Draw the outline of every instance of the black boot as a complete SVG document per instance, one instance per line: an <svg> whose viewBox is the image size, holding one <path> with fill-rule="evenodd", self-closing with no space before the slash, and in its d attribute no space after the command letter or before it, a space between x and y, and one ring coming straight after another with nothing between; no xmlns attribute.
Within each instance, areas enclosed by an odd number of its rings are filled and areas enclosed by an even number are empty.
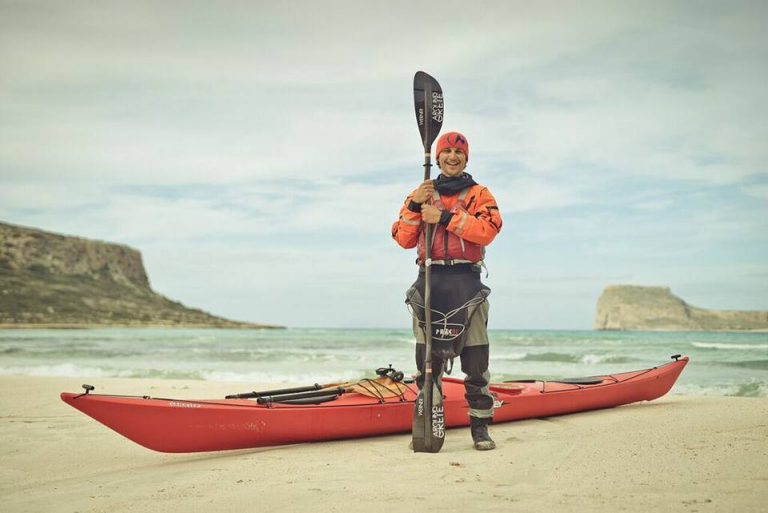
<svg viewBox="0 0 768 513"><path fill-rule="evenodd" d="M470 416L470 424L471 434L474 444L474 448L477 450L492 450L496 448L496 443L489 437L487 426L491 423L492 419L490 418L479 418Z"/></svg>

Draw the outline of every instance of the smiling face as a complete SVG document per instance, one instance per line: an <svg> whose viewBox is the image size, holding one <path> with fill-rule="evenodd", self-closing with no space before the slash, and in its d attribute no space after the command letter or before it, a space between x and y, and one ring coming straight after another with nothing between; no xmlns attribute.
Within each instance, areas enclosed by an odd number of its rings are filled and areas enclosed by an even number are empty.
<svg viewBox="0 0 768 513"><path fill-rule="evenodd" d="M449 147L440 152L437 158L438 164L442 174L448 177L456 177L462 174L467 164L467 157L463 150L453 147Z"/></svg>

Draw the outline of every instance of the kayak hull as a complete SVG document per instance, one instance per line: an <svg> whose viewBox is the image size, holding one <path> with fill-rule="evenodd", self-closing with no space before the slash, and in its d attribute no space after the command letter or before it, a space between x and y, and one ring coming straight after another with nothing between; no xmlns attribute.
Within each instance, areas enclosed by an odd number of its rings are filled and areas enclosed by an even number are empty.
<svg viewBox="0 0 768 513"><path fill-rule="evenodd" d="M331 402L306 405L277 404L263 405L247 399L192 400L89 394L61 393L63 401L136 443L156 451L174 453L207 452L364 437L410 432L417 389L412 384L403 396L380 400L355 393L348 393ZM585 385L544 381L491 384L489 388L495 398L494 423L566 414L613 407L625 404L656 399L669 392L689 360L685 358L651 369L598 377L599 383ZM443 389L446 426L450 428L469 425L468 406L464 397L463 381L452 378L443 378Z"/></svg>

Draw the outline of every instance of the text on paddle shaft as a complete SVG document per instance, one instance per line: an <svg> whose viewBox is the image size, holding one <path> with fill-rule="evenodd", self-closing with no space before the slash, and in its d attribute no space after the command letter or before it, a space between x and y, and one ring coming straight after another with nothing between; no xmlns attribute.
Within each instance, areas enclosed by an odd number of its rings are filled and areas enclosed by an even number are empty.
<svg viewBox="0 0 768 513"><path fill-rule="evenodd" d="M445 434L445 428L444 413L442 405L438 406L432 406L432 433L435 438L444 438Z"/></svg>
<svg viewBox="0 0 768 513"><path fill-rule="evenodd" d="M436 438L444 438L445 434L445 427L444 410L442 405L438 405L436 406L432 406L431 411L431 420L432 436ZM423 397L419 397L417 401L417 416L424 416L424 410L425 402Z"/></svg>
<svg viewBox="0 0 768 513"><path fill-rule="evenodd" d="M441 92L432 92L432 119L437 122L442 123L443 117L444 107L443 96Z"/></svg>

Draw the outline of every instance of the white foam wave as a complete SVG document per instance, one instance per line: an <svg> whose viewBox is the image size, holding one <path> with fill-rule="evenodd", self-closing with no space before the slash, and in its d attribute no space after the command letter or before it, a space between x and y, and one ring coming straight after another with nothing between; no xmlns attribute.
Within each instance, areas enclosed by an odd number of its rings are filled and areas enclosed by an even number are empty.
<svg viewBox="0 0 768 513"><path fill-rule="evenodd" d="M579 359L579 363L587 364L590 365L603 363L608 362L612 363L616 359L616 355L602 355L586 354Z"/></svg>
<svg viewBox="0 0 768 513"><path fill-rule="evenodd" d="M77 377L106 378L110 377L125 378L149 378L164 379L168 378L189 379L200 379L197 371L188 369L125 368L117 368L90 366L83 366L71 363L62 363L53 365L8 366L0 368L0 376L62 377Z"/></svg>
<svg viewBox="0 0 768 513"><path fill-rule="evenodd" d="M40 377L52 376L61 377L123 377L118 374L96 367L83 367L70 363L64 363L55 365L41 365L24 367L20 366L0 367L0 374L5 376L16 375Z"/></svg>
<svg viewBox="0 0 768 513"><path fill-rule="evenodd" d="M298 384L317 383L329 383L349 381L353 381L361 378L358 372L345 372L332 374L316 374L312 373L300 374L288 374L277 372L243 372L221 371L203 371L199 374L205 381L226 382L274 383Z"/></svg>
<svg viewBox="0 0 768 513"><path fill-rule="evenodd" d="M697 348L710 349L737 350L755 350L764 351L768 350L768 344L740 344L718 343L697 342L693 342L692 345Z"/></svg>
<svg viewBox="0 0 768 513"><path fill-rule="evenodd" d="M504 361L520 361L525 359L529 354L525 352L520 352L518 353L511 353L499 355L493 355L492 358L493 360Z"/></svg>
<svg viewBox="0 0 768 513"><path fill-rule="evenodd" d="M768 383L748 383L734 384L712 385L702 385L689 383L687 384L676 384L672 393L676 395L706 396L768 397Z"/></svg>

